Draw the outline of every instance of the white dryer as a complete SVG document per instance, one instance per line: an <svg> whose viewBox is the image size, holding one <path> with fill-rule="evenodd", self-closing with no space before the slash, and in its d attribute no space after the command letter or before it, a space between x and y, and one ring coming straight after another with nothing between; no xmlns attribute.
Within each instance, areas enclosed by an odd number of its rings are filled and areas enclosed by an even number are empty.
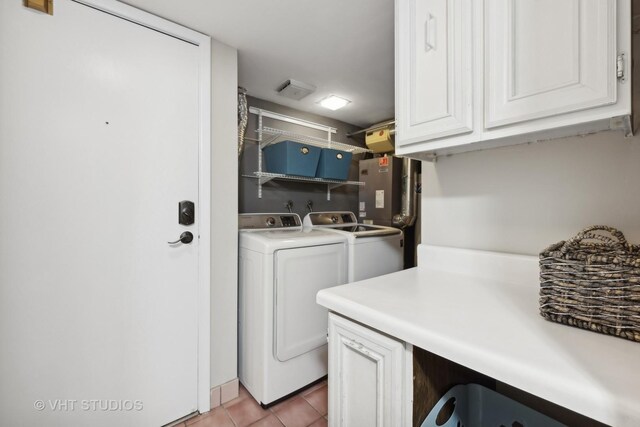
<svg viewBox="0 0 640 427"><path fill-rule="evenodd" d="M239 379L256 400L265 407L327 375L327 310L315 303L316 294L319 290L347 283L347 245L345 236L323 230L303 228L298 214L240 214L239 222Z"/></svg>
<svg viewBox="0 0 640 427"><path fill-rule="evenodd" d="M404 265L403 232L399 229L391 227L365 224L359 224L354 213L346 211L336 212L313 212L306 215L303 223L305 227L329 230L347 237L349 245L349 266L348 281L352 282L366 279L402 270Z"/></svg>

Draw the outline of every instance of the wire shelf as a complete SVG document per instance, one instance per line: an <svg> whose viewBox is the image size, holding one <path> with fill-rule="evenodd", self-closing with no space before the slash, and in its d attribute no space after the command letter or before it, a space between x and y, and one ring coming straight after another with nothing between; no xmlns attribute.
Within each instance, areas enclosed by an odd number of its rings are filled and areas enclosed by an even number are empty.
<svg viewBox="0 0 640 427"><path fill-rule="evenodd" d="M371 153L371 150L361 147L328 140L305 135L298 134L293 132L267 127L262 127L263 140L261 144L261 148L283 141L288 140L322 148L328 148L335 149L355 154L364 153Z"/></svg>
<svg viewBox="0 0 640 427"><path fill-rule="evenodd" d="M372 151L362 147L331 141L331 134L336 133L336 129L332 127L299 119L292 117L268 111L251 107L249 112L258 116L257 142L259 143L257 171L252 174L241 176L258 180L258 198L262 198L262 185L272 180L279 180L321 184L327 184L327 200L331 200L331 190L345 185L364 186L365 182L355 181L346 181L272 173L263 171L263 149L268 146L283 141L288 140L317 147L336 149L354 154L371 153ZM313 130L327 132L327 139L319 138L265 126L262 118L267 118L306 127Z"/></svg>
<svg viewBox="0 0 640 427"><path fill-rule="evenodd" d="M283 180L305 182L326 184L330 184L332 189L343 185L351 185L364 186L366 183L359 181L346 181L329 179L298 176L256 171L251 175L242 175L245 177L259 179L260 184L263 184L272 180Z"/></svg>

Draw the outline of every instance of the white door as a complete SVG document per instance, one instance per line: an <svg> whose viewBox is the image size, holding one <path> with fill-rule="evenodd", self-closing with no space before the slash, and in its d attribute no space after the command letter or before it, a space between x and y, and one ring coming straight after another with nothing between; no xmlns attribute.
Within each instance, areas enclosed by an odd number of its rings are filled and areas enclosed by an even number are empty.
<svg viewBox="0 0 640 427"><path fill-rule="evenodd" d="M473 45L472 34L472 0L397 0L396 25L397 74L396 78L397 142L400 146L473 131L472 102Z"/></svg>
<svg viewBox="0 0 640 427"><path fill-rule="evenodd" d="M0 1L0 338L0 425L94 426L160 426L197 410L199 221L198 176L200 125L199 48L195 45L70 0L56 0L53 17L24 8L21 1ZM190 200L196 204L195 225L178 225L178 201ZM167 244L187 230L196 236L191 244Z"/></svg>
<svg viewBox="0 0 640 427"><path fill-rule="evenodd" d="M486 0L485 5L485 126L489 128L536 119L609 104L616 103L616 0L545 0L529 1L507 0Z"/></svg>

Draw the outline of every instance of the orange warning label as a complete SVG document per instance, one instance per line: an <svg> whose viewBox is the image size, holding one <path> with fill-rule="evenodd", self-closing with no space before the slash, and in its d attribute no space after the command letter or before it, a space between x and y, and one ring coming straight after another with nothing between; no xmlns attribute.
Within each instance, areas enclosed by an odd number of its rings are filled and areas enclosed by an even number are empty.
<svg viewBox="0 0 640 427"><path fill-rule="evenodd" d="M389 165L389 157L385 156L380 158L379 159L379 166L381 167L385 167Z"/></svg>

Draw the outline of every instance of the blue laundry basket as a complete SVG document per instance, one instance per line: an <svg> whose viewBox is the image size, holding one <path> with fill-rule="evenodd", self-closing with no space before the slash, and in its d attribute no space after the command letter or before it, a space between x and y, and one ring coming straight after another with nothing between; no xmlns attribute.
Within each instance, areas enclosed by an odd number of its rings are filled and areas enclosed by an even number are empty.
<svg viewBox="0 0 640 427"><path fill-rule="evenodd" d="M562 424L532 409L494 391L477 384L455 385L440 399L420 427L484 427L515 426L520 425L526 427L567 427ZM450 399L453 399L453 412L447 421L442 424L437 424L435 419Z"/></svg>
<svg viewBox="0 0 640 427"><path fill-rule="evenodd" d="M267 172L308 177L315 177L321 151L321 149L317 147L286 140L269 146L264 148L263 152L265 160L265 169Z"/></svg>
<svg viewBox="0 0 640 427"><path fill-rule="evenodd" d="M323 148L320 157L316 177L326 179L347 180L352 157L352 153L328 148Z"/></svg>

